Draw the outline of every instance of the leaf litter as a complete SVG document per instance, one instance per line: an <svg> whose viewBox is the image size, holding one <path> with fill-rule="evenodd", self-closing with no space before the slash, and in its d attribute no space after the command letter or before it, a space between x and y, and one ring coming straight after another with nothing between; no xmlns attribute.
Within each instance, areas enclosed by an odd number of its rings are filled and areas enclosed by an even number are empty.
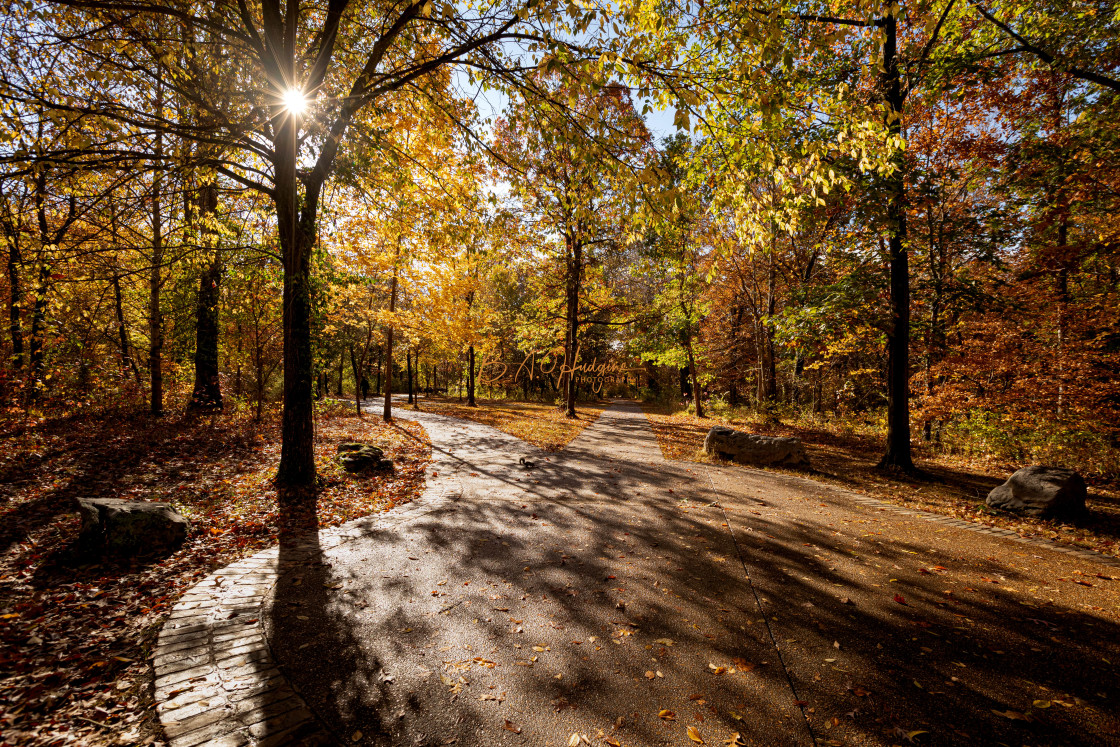
<svg viewBox="0 0 1120 747"><path fill-rule="evenodd" d="M270 411L260 424L237 412L199 418L169 416L156 422L144 414L114 410L98 415L4 424L5 447L0 455L0 619L0 725L1 741L31 747L42 745L149 744L162 739L153 699L148 656L164 621L182 594L210 572L275 544L281 527L272 479L279 454L279 411ZM358 420L346 406L328 405L316 415L316 461L321 487L318 499L318 525L328 527L407 503L419 495L431 451L420 424L401 420L391 427L372 417ZM167 501L189 519L193 529L181 548L165 558L130 560L80 556L73 550L80 526L73 496ZM393 474L348 475L335 462L336 443L355 440L377 443L396 464Z"/></svg>

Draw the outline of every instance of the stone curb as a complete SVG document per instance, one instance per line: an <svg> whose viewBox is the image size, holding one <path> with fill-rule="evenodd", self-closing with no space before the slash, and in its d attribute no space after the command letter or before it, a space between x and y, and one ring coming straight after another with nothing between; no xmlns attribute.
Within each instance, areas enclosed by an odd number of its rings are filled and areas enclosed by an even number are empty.
<svg viewBox="0 0 1120 747"><path fill-rule="evenodd" d="M321 725L284 677L273 658L260 618L265 602L280 576L279 547L273 547L219 569L187 591L176 605L161 630L153 655L156 708L171 747L195 747L201 745L268 747L287 744L328 745L337 741ZM306 544L307 555L334 548L370 533L405 524L453 503L461 493L445 483L427 486L420 498L390 513L367 516L319 533L318 542ZM284 567L300 564L301 545L285 551Z"/></svg>
<svg viewBox="0 0 1120 747"><path fill-rule="evenodd" d="M946 525L1003 538L1048 549L1107 566L1120 568L1120 559L1090 549L1071 546L1044 538L1023 536L1011 530L985 525L919 509L913 509L848 491L844 492L857 502L869 506L886 509L901 514L914 516Z"/></svg>

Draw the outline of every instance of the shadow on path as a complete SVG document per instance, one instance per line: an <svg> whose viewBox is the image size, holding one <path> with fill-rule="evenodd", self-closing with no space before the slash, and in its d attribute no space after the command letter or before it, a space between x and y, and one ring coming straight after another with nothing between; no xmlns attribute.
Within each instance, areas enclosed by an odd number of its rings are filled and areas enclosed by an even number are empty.
<svg viewBox="0 0 1120 747"><path fill-rule="evenodd" d="M1046 573L1097 572L1088 562L858 505L843 491L803 479L748 470L665 463L641 411L627 404L613 408L562 453L546 455L492 428L432 415L399 412L422 420L434 444L430 490L450 490L459 500L403 522L367 527L358 538L283 567L270 614L271 644L287 676L340 741L393 745L568 744L573 734L607 745L717 744L739 733L745 744L1110 744L1118 732L1112 662L1119 657L1115 583L1104 578L1042 592ZM526 471L516 462L531 453L540 467Z"/></svg>

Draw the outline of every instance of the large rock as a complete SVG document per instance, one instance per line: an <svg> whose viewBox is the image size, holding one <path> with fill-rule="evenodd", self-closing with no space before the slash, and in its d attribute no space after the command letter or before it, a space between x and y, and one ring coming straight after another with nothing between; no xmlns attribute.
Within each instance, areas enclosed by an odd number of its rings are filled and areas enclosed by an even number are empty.
<svg viewBox="0 0 1120 747"><path fill-rule="evenodd" d="M380 470L387 470L392 469L392 461L386 458L382 449L374 445L357 442L342 442L337 447L339 463L349 472L359 472L367 469Z"/></svg>
<svg viewBox="0 0 1120 747"><path fill-rule="evenodd" d="M740 463L754 465L771 465L809 467L809 461L800 438L772 437L741 432L725 426L712 426L705 439L704 446L705 453Z"/></svg>
<svg viewBox="0 0 1120 747"><path fill-rule="evenodd" d="M113 554L126 555L141 555L173 549L182 543L190 529L189 522L167 503L107 498L79 498L78 502L82 521L80 540L86 547L105 550Z"/></svg>
<svg viewBox="0 0 1120 747"><path fill-rule="evenodd" d="M1085 480L1073 470L1035 465L1018 470L1004 483L991 491L986 500L987 505L1028 515L1049 518L1076 518L1084 513L1087 494Z"/></svg>

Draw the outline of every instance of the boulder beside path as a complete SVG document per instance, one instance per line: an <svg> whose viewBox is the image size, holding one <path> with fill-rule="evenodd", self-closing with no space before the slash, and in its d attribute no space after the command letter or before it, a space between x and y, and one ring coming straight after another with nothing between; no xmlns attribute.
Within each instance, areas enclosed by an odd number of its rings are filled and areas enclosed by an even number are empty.
<svg viewBox="0 0 1120 747"><path fill-rule="evenodd" d="M338 445L337 449L339 462L349 472L359 472L366 469L387 470L393 467L392 461L386 458L382 449L374 445L357 442L343 442Z"/></svg>
<svg viewBox="0 0 1120 747"><path fill-rule="evenodd" d="M772 465L798 467L809 467L809 460L800 439L788 437L772 437L747 433L735 430L726 426L716 425L711 428L706 436L703 449L705 453L748 465Z"/></svg>
<svg viewBox="0 0 1120 747"><path fill-rule="evenodd" d="M1068 469L1035 465L1020 469L1010 476L1006 482L992 490L987 497L986 504L992 507L1038 517L1064 519L1075 518L1084 514L1087 492L1085 481L1079 473Z"/></svg>
<svg viewBox="0 0 1120 747"><path fill-rule="evenodd" d="M109 498L79 498L78 503L82 521L80 540L86 547L101 549L117 555L139 555L173 549L183 542L190 528L190 523L167 503Z"/></svg>

